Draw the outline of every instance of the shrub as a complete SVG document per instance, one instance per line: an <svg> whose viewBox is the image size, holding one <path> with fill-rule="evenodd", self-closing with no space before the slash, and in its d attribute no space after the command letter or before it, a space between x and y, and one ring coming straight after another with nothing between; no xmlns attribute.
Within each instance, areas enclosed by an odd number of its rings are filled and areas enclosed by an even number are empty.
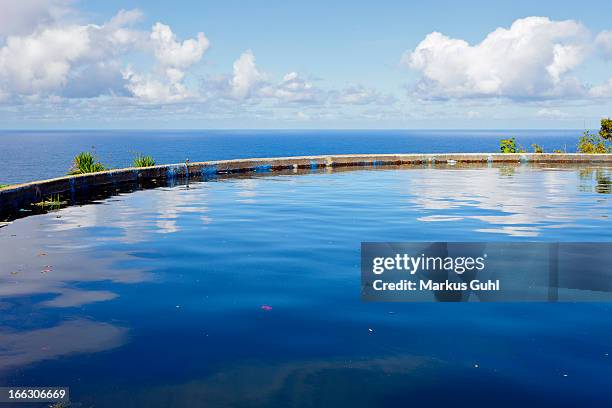
<svg viewBox="0 0 612 408"><path fill-rule="evenodd" d="M534 151L534 153L544 153L544 151L542 147L540 145L536 144L532 144L532 147Z"/></svg>
<svg viewBox="0 0 612 408"><path fill-rule="evenodd" d="M596 134L593 133L588 130L586 130L580 138L577 148L579 153L594 154L599 154L606 153L608 150L605 143L605 139Z"/></svg>
<svg viewBox="0 0 612 408"><path fill-rule="evenodd" d="M512 138L508 139L502 139L500 142L500 149L501 153L517 153L517 150L515 138Z"/></svg>
<svg viewBox="0 0 612 408"><path fill-rule="evenodd" d="M601 119L601 127L599 133L599 135L603 138L607 140L612 141L612 119L608 118L605 118Z"/></svg>
<svg viewBox="0 0 612 408"><path fill-rule="evenodd" d="M133 167L148 167L155 166L155 161L152 156L148 155L137 154L134 159L133 162Z"/></svg>
<svg viewBox="0 0 612 408"><path fill-rule="evenodd" d="M6 187L10 186L8 185L10 184L0 184L0 189Z"/></svg>
<svg viewBox="0 0 612 408"><path fill-rule="evenodd" d="M78 174L93 173L102 171L106 170L104 166L99 162L96 159L92 153L88 152L81 152L74 158L72 166L68 174L73 175Z"/></svg>

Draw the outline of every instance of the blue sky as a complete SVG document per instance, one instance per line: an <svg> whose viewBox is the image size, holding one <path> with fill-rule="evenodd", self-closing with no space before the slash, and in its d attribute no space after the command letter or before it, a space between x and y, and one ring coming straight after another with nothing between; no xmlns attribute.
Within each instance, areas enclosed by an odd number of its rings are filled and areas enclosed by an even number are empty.
<svg viewBox="0 0 612 408"><path fill-rule="evenodd" d="M0 128L569 128L596 127L599 117L612 115L612 21L608 18L612 5L602 1L425 2L271 1L262 2L230 1L138 1L0 0L4 12L0 16Z"/></svg>

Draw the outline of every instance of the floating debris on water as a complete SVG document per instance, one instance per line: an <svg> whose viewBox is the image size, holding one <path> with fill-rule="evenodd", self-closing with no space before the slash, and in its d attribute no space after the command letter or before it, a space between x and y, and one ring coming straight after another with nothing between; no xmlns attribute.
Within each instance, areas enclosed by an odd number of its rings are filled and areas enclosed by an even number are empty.
<svg viewBox="0 0 612 408"><path fill-rule="evenodd" d="M261 306L261 309L265 311L269 311L273 309L271 306L267 305L265 305L265 304Z"/></svg>

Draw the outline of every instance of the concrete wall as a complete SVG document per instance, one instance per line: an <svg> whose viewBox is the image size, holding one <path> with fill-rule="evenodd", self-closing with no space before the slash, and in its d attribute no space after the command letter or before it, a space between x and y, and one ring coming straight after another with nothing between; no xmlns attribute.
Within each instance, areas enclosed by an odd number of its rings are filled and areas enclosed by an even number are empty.
<svg viewBox="0 0 612 408"><path fill-rule="evenodd" d="M119 186L123 183L143 183L153 180L164 180L178 178L206 178L217 175L250 172L264 172L293 169L315 169L327 167L408 165L427 165L465 163L588 163L608 163L612 166L612 154L558 154L546 153L542 154L526 153L522 154L480 153L450 153L446 154L391 154L369 155L340 155L245 159L162 165L145 168L130 168L113 170L97 173L63 177L0 188L0 216L17 212L53 195L57 195L73 197L86 195L95 188Z"/></svg>

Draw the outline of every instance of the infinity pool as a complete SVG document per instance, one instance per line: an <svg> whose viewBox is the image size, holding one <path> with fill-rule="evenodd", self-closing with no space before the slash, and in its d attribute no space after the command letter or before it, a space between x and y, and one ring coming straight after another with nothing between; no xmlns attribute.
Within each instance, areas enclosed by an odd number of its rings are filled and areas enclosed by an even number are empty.
<svg viewBox="0 0 612 408"><path fill-rule="evenodd" d="M468 403L472 406L587 406L612 404L612 307L606 303L361 303L360 296L360 241L612 241L612 167L523 167L403 168L236 177L139 191L17 220L0 229L0 385L29 386L69 386L73 407L311 406L429 406Z"/></svg>

